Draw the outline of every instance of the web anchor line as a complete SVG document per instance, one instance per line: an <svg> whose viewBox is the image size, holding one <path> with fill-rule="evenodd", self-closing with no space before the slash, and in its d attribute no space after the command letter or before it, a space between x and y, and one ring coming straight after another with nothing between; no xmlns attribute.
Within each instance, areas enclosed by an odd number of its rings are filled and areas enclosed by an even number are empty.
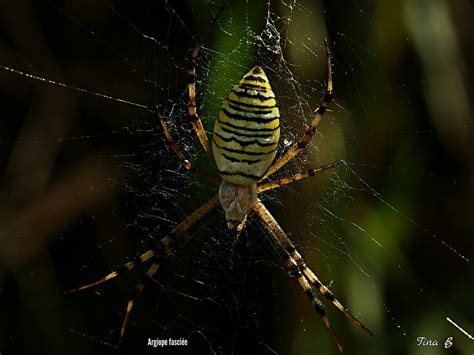
<svg viewBox="0 0 474 355"><path fill-rule="evenodd" d="M62 87L80 92L86 94L91 95L113 101L144 109L151 112L156 112L152 109L147 105L142 104L120 98L97 92L92 91L85 89L72 85L49 79L29 73L13 68L6 66L0 64L0 68L4 70L24 77L45 83Z"/></svg>
<svg viewBox="0 0 474 355"><path fill-rule="evenodd" d="M447 248L461 259L468 263L471 263L471 260L459 251L444 240L439 238L438 236L427 228L423 226L413 219L411 218L384 199L382 197L380 193L376 190L369 184L360 176L356 172L356 171L349 166L351 164L344 160L344 164L347 168L360 182L364 186L365 186L372 195L384 205L395 213L401 216L416 227L425 233L430 235L434 239Z"/></svg>

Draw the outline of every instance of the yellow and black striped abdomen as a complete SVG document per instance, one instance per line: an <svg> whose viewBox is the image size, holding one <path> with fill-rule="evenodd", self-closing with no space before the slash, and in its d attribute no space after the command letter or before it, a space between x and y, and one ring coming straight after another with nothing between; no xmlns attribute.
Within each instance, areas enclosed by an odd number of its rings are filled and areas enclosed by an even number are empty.
<svg viewBox="0 0 474 355"><path fill-rule="evenodd" d="M275 157L280 133L279 118L279 113L274 94L271 88L266 75L261 67L255 67L247 73L233 89L225 100L215 124L212 145L213 155L219 172L223 179L229 182L240 185L248 185L256 183L263 177Z"/></svg>

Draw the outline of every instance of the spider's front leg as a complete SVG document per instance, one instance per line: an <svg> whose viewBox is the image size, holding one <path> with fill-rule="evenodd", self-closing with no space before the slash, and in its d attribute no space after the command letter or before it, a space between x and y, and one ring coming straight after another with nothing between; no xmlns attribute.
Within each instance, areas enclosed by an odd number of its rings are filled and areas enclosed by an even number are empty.
<svg viewBox="0 0 474 355"><path fill-rule="evenodd" d="M203 148L210 158L212 159L211 147L202 122L197 111L196 96L196 72L195 63L204 40L218 20L225 7L226 6L222 6L219 11L218 11L209 25L197 46L192 51L188 73L188 106L187 104L188 115L192 125L192 127L196 134Z"/></svg>
<svg viewBox="0 0 474 355"><path fill-rule="evenodd" d="M188 106L187 104L188 115L192 125L192 127L196 134L203 148L208 155L211 156L211 147L202 123L197 111L196 98L196 70L194 64L194 53L196 53L196 57L200 47L196 47L193 51L193 57L191 61L193 64L191 68L188 71L189 82L188 87Z"/></svg>
<svg viewBox="0 0 474 355"><path fill-rule="evenodd" d="M320 105L316 110L315 116L302 138L296 143L279 159L271 166L265 175L262 180L270 176L280 169L300 153L301 153L306 146L310 141L314 135L318 126L332 99L333 95L332 67L331 60L331 55L328 42L326 39L325 41L328 70L328 76L326 90Z"/></svg>

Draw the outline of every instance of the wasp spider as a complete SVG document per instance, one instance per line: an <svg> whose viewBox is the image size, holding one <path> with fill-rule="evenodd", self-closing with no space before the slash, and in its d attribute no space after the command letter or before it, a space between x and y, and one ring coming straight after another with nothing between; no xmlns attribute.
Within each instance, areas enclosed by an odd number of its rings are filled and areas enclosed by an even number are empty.
<svg viewBox="0 0 474 355"><path fill-rule="evenodd" d="M116 277L122 273L133 269L138 265L150 261L152 265L147 269L146 276L153 277L157 271L161 262L169 256L178 242L192 226L219 205L224 210L228 228L240 232L244 228L248 215L253 213L262 221L268 231L268 238L280 253L288 272L293 275L322 319L327 330L342 354L343 347L336 337L326 314L324 305L317 296L318 291L350 320L372 336L371 331L350 313L335 297L329 289L305 263L302 257L286 234L258 197L264 191L279 188L336 166L345 162L339 161L284 178L271 181L266 180L302 151L315 133L316 129L332 98L333 93L330 52L326 41L326 49L328 68L328 78L326 92L307 131L300 140L284 153L280 159L273 163L277 150L280 133L279 111L276 99L264 70L259 66L252 68L234 87L224 102L215 123L211 146L196 108L196 94L194 62L201 46L196 47L192 53L192 67L188 72L189 78L187 111L192 126L204 150L215 163L222 180L218 183L202 172L188 160L183 151L172 139L164 117L157 113L164 135L171 148L186 169L201 176L219 186L218 193L178 225L166 236L162 238L150 249L132 261L128 262L99 280L72 290L70 292L81 290L100 284ZM136 285L129 299L120 333L122 339L129 316L136 298L145 287L141 283Z"/></svg>

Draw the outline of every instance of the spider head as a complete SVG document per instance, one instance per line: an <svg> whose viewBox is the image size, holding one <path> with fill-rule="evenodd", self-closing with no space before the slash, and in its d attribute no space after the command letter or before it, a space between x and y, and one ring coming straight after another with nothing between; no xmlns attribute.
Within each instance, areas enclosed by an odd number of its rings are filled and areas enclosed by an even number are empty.
<svg viewBox="0 0 474 355"><path fill-rule="evenodd" d="M237 185L223 180L219 189L219 197L221 205L225 213L228 230L235 230L238 232L242 231L242 230L245 225L247 215L251 210L255 204L257 199L256 184L246 185Z"/></svg>

